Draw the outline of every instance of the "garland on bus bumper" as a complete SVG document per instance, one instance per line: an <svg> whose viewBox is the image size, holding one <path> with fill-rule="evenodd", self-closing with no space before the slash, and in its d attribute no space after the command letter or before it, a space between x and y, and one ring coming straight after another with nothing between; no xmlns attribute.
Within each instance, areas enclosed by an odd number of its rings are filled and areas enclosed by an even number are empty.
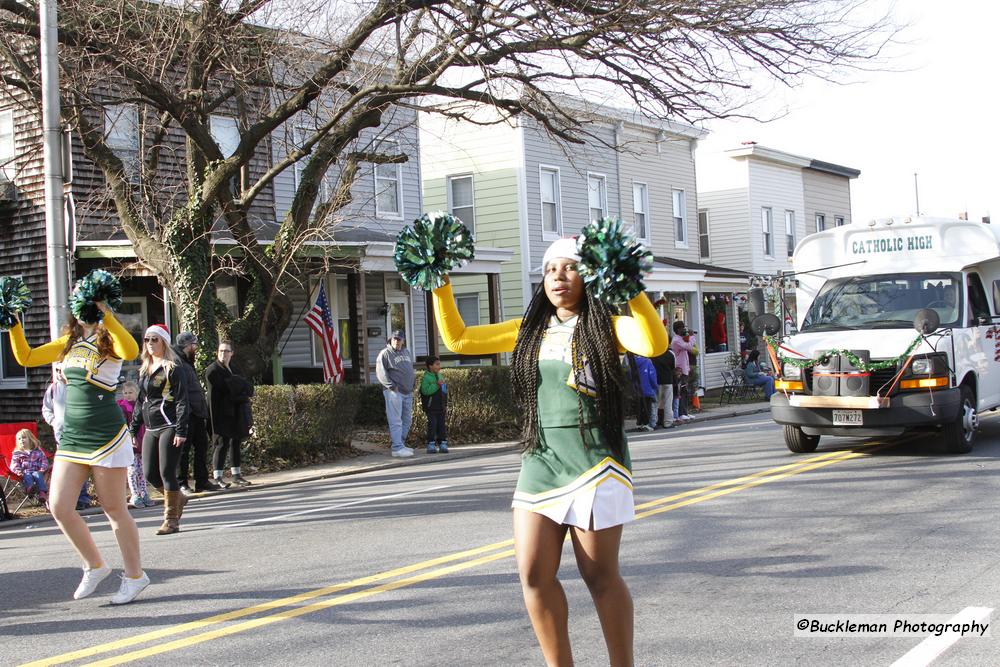
<svg viewBox="0 0 1000 667"><path fill-rule="evenodd" d="M918 335L903 353L896 358L873 362L865 362L849 350L843 349L829 350L819 357L811 359L802 359L787 357L779 352L780 343L772 337L765 334L764 338L774 357L778 359L782 364L789 364L803 369L807 369L827 360L834 355L840 355L849 360L853 367L862 372L868 372L892 368L896 368L899 363L905 361L917 347L923 338L922 334Z"/></svg>

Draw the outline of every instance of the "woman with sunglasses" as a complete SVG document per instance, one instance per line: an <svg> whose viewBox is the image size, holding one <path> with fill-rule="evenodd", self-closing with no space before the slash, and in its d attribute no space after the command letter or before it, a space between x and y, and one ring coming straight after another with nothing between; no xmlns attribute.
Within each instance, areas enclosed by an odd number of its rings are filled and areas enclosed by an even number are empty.
<svg viewBox="0 0 1000 667"><path fill-rule="evenodd" d="M131 443L122 413L114 399L123 360L133 360L139 351L134 339L103 302L94 302L102 317L90 324L69 314L64 336L33 349L28 346L21 323L14 326L9 333L15 359L22 367L39 366L61 361L67 385L64 418L50 483L50 509L61 530L84 562L83 577L73 596L76 600L90 596L112 571L101 555L85 522L75 508L81 487L91 475L121 552L124 569L119 592L111 598L112 605L131 602L151 582L141 566L138 530L125 502L126 471L133 459Z"/></svg>
<svg viewBox="0 0 1000 667"><path fill-rule="evenodd" d="M139 382L139 395L133 415L131 429L134 438L143 425L146 429L142 443L143 472L148 482L164 495L164 520L156 535L177 534L186 497L181 493L177 473L183 444L187 436L189 416L185 376L178 357L171 347L170 334L163 325L153 324L144 333Z"/></svg>

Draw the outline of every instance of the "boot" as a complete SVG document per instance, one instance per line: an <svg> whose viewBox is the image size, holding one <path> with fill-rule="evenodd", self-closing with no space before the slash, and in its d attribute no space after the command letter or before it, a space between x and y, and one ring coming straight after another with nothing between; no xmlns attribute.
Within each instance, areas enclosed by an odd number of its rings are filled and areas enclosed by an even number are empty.
<svg viewBox="0 0 1000 667"><path fill-rule="evenodd" d="M164 490L165 499L164 504L164 522L155 534L159 535L173 534L179 532L179 522L182 505L183 494L179 491Z"/></svg>
<svg viewBox="0 0 1000 667"><path fill-rule="evenodd" d="M658 409L657 414L657 421L656 428L665 428L664 417L664 409Z"/></svg>

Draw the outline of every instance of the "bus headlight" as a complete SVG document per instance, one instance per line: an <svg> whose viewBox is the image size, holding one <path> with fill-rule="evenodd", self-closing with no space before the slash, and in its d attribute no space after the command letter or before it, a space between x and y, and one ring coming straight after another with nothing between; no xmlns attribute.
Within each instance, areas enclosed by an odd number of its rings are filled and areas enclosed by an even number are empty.
<svg viewBox="0 0 1000 667"><path fill-rule="evenodd" d="M782 372L782 377L788 379L793 379L797 380L802 378L802 368L798 366L787 363L783 365Z"/></svg>

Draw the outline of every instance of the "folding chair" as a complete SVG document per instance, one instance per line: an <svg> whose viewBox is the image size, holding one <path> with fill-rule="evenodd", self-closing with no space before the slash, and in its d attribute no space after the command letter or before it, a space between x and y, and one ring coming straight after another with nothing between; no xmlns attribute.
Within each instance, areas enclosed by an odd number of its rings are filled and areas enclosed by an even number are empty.
<svg viewBox="0 0 1000 667"><path fill-rule="evenodd" d="M728 397L730 403L731 403L737 389L736 382L733 371L722 370L721 373L724 383L720 396L719 406L721 406Z"/></svg>

